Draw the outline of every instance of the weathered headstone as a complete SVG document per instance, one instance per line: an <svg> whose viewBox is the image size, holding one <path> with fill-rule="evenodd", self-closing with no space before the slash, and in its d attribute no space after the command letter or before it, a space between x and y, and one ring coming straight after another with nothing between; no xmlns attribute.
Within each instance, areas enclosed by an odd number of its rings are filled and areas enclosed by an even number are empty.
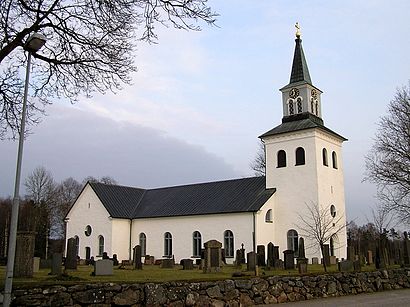
<svg viewBox="0 0 410 307"><path fill-rule="evenodd" d="M337 260L336 256L331 256L329 257L330 265L336 265L337 264Z"/></svg>
<svg viewBox="0 0 410 307"><path fill-rule="evenodd" d="M113 261L109 259L104 259L96 261L95 260L94 269L94 275L96 276L113 275Z"/></svg>
<svg viewBox="0 0 410 307"><path fill-rule="evenodd" d="M300 274L306 274L307 272L307 268L308 260L305 256L304 238L301 237L299 240L299 255L297 259L297 265L299 273Z"/></svg>
<svg viewBox="0 0 410 307"><path fill-rule="evenodd" d="M265 246L263 245L258 245L257 248L257 262L258 266L266 266L265 257Z"/></svg>
<svg viewBox="0 0 410 307"><path fill-rule="evenodd" d="M246 263L246 259L245 254L244 244L242 242L241 247L241 256L242 256L241 260L241 264L245 264Z"/></svg>
<svg viewBox="0 0 410 307"><path fill-rule="evenodd" d="M239 250L236 250L235 263L235 265L239 268L241 267L242 261L242 253L241 249L237 249Z"/></svg>
<svg viewBox="0 0 410 307"><path fill-rule="evenodd" d="M136 245L133 249L133 259L134 269L138 270L142 270L142 259L141 261L142 253L142 249L140 245Z"/></svg>
<svg viewBox="0 0 410 307"><path fill-rule="evenodd" d="M247 253L247 271L255 271L256 267L257 259L257 255L254 251Z"/></svg>
<svg viewBox="0 0 410 307"><path fill-rule="evenodd" d="M324 244L323 249L323 260L325 264L327 267L330 266L330 257L329 253L330 251L329 244Z"/></svg>
<svg viewBox="0 0 410 307"><path fill-rule="evenodd" d="M114 267L115 266L119 265L119 260L118 262L117 254L113 254L113 259L112 257L113 263Z"/></svg>
<svg viewBox="0 0 410 307"><path fill-rule="evenodd" d="M368 265L374 264L373 263L373 255L371 250L368 250L367 253L367 261Z"/></svg>
<svg viewBox="0 0 410 307"><path fill-rule="evenodd" d="M340 272L350 272L354 271L354 266L352 261L348 260L343 260L338 263L338 268Z"/></svg>
<svg viewBox="0 0 410 307"><path fill-rule="evenodd" d="M312 257L312 264L319 264L319 258L317 257Z"/></svg>
<svg viewBox="0 0 410 307"><path fill-rule="evenodd" d="M174 265L175 263L173 258L164 258L166 259L162 259L161 264L161 268L174 268Z"/></svg>
<svg viewBox="0 0 410 307"><path fill-rule="evenodd" d="M191 259L182 259L181 261L183 269L184 270L193 270L193 260Z"/></svg>
<svg viewBox="0 0 410 307"><path fill-rule="evenodd" d="M273 258L276 259L280 259L279 254L279 246L274 246L273 254Z"/></svg>
<svg viewBox="0 0 410 307"><path fill-rule="evenodd" d="M53 253L52 258L51 275L56 275L60 276L62 273L62 253Z"/></svg>
<svg viewBox="0 0 410 307"><path fill-rule="evenodd" d="M354 246L348 246L347 249L347 260L354 261L355 261L355 251Z"/></svg>
<svg viewBox="0 0 410 307"><path fill-rule="evenodd" d="M23 231L19 231L17 234L16 243L16 247L14 269L14 277L33 277L33 262L34 254L35 236L35 232Z"/></svg>
<svg viewBox="0 0 410 307"><path fill-rule="evenodd" d="M284 268L284 261L280 259L274 259L274 268L279 270L283 270Z"/></svg>
<svg viewBox="0 0 410 307"><path fill-rule="evenodd" d="M270 268L274 266L274 246L272 242L269 242L267 246L267 266Z"/></svg>
<svg viewBox="0 0 410 307"><path fill-rule="evenodd" d="M109 256L108 256L107 252L103 252L102 257L103 260L109 260Z"/></svg>
<svg viewBox="0 0 410 307"><path fill-rule="evenodd" d="M39 272L40 268L40 258L38 257L34 257L33 260L33 273L35 273Z"/></svg>
<svg viewBox="0 0 410 307"><path fill-rule="evenodd" d="M361 270L361 264L360 260L355 260L353 263L354 271L356 272L360 272Z"/></svg>
<svg viewBox="0 0 410 307"><path fill-rule="evenodd" d="M285 250L284 252L283 250L284 256L284 266L285 270L294 269L295 269L294 256L294 251L292 250Z"/></svg>
<svg viewBox="0 0 410 307"><path fill-rule="evenodd" d="M222 243L221 243L216 240L211 240L209 241L204 243L205 250L204 257L204 261L203 272L206 273L214 272L218 272L221 270L222 262L222 257L221 253Z"/></svg>
<svg viewBox="0 0 410 307"><path fill-rule="evenodd" d="M67 241L67 250L65 264L65 269L69 269L76 270L77 268L77 252L76 239L74 238L69 238Z"/></svg>

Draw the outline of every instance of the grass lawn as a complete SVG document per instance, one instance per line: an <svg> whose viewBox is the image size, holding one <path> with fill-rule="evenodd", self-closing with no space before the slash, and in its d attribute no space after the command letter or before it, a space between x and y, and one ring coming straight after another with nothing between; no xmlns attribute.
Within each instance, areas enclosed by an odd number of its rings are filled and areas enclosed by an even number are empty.
<svg viewBox="0 0 410 307"><path fill-rule="evenodd" d="M142 270L133 270L131 266L124 269L120 269L114 268L114 275L108 276L90 276L93 271L93 266L78 266L78 270L68 270L65 275L59 278L48 275L51 269L43 269L39 272L34 274L34 278L14 278L13 284L17 286L25 286L53 284L62 284L69 285L83 283L113 282L114 283L136 283L153 282L176 281L197 281L218 280L231 279L234 272L241 272L246 275L239 278L253 277L255 272L246 272L246 266L244 265L241 270L232 265L227 265L222 268L221 272L206 274L197 268L193 270L182 270L181 266L177 265L172 269L163 269L156 265L145 265ZM260 276L289 275L299 275L297 270L266 270L260 267L259 272ZM324 272L322 265L308 265L308 274L323 274ZM0 268L0 287L4 287L5 272L6 268L2 265ZM371 271L375 270L374 265L362 267L362 271ZM334 265L328 268L328 272L337 272L337 266Z"/></svg>

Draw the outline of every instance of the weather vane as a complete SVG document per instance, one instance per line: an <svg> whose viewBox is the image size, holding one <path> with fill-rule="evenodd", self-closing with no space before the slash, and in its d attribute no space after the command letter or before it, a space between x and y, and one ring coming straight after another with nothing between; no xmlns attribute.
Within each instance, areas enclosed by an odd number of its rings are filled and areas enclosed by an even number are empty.
<svg viewBox="0 0 410 307"><path fill-rule="evenodd" d="M295 25L296 31L296 37L299 38L300 38L301 34L300 30L300 26L298 22L297 21Z"/></svg>

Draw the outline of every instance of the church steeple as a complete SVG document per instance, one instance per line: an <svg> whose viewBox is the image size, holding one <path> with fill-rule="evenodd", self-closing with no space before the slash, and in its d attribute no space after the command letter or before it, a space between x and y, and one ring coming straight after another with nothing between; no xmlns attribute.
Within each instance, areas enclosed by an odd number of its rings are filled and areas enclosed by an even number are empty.
<svg viewBox="0 0 410 307"><path fill-rule="evenodd" d="M321 117L321 101L320 96L322 91L314 86L312 83L307 63L302 46L300 27L298 23L295 24L296 32L295 47L291 72L290 80L289 84L279 90L282 92L283 108L283 121L290 121L299 120L303 114L303 117L314 115L312 119L324 124Z"/></svg>

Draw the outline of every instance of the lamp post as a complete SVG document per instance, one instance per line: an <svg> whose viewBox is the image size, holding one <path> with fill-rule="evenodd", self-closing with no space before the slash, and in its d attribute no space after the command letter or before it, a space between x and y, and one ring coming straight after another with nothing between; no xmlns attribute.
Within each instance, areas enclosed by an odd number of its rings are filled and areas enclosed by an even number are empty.
<svg viewBox="0 0 410 307"><path fill-rule="evenodd" d="M20 128L16 171L14 192L12 210L10 228L9 242L7 258L7 265L5 283L3 303L3 307L9 307L11 300L11 295L13 278L15 257L18 219L19 209L19 195L21 171L24 137L26 116L27 100L29 79L31 60L32 53L36 53L46 42L45 36L34 32L27 40L24 46L24 48L28 53L23 103L21 123Z"/></svg>

